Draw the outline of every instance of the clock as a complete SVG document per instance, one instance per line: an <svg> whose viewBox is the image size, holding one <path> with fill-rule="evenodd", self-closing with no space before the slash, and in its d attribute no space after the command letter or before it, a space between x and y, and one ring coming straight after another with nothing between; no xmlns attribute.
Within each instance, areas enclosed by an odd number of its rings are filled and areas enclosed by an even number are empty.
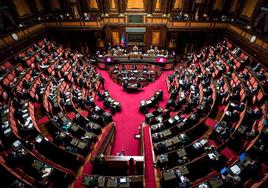
<svg viewBox="0 0 268 188"><path fill-rule="evenodd" d="M11 36L13 39L13 40L17 41L19 38L17 34L16 33L12 33Z"/></svg>
<svg viewBox="0 0 268 188"><path fill-rule="evenodd" d="M256 37L254 34L250 39L250 42L253 43L255 42L257 38Z"/></svg>

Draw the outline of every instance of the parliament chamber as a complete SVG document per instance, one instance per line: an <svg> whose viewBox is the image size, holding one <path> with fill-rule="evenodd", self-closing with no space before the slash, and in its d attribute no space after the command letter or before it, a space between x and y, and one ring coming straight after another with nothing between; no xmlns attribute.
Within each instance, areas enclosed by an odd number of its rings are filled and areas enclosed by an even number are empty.
<svg viewBox="0 0 268 188"><path fill-rule="evenodd" d="M268 188L268 56L268 0L70 0L0 0L0 130L0 187L7 188L119 188L188 188Z"/></svg>

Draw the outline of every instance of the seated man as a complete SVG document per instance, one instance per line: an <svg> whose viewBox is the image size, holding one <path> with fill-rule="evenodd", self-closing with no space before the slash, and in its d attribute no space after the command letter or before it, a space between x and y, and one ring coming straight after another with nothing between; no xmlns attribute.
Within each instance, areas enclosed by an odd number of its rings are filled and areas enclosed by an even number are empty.
<svg viewBox="0 0 268 188"><path fill-rule="evenodd" d="M148 72L148 70L147 65L144 65L143 70L143 72Z"/></svg>
<svg viewBox="0 0 268 188"><path fill-rule="evenodd" d="M135 64L132 65L132 70L137 70L137 65Z"/></svg>
<svg viewBox="0 0 268 188"><path fill-rule="evenodd" d="M118 72L119 74L119 69L117 65L116 65L113 70L113 73L117 74Z"/></svg>
<svg viewBox="0 0 268 188"><path fill-rule="evenodd" d="M137 89L142 88L142 84L139 82L137 82Z"/></svg>
<svg viewBox="0 0 268 188"><path fill-rule="evenodd" d="M134 52L138 52L139 49L138 46L134 45L136 46L133 46L133 50Z"/></svg>
<svg viewBox="0 0 268 188"><path fill-rule="evenodd" d="M127 90L128 86L128 82L126 80L122 85L124 90Z"/></svg>

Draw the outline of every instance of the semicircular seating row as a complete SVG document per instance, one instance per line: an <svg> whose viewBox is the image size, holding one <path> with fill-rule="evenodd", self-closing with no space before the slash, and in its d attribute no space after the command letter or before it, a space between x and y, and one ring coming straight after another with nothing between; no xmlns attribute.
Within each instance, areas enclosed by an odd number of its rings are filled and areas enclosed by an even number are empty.
<svg viewBox="0 0 268 188"><path fill-rule="evenodd" d="M0 91L1 102L0 157L0 173L1 187L8 187L11 185L15 185L27 187L67 187L74 179L78 170L86 161L89 156L94 155L100 150L102 144L114 130L114 126L111 115L94 104L94 97L99 85L99 77L94 68L85 62L81 54L74 52L46 39L43 39L20 53L1 64L0 76L1 80ZM36 117L44 117L39 119Z"/></svg>
<svg viewBox="0 0 268 188"><path fill-rule="evenodd" d="M260 64L255 62L239 48L227 40L214 46L204 47L199 53L195 53L189 56L188 63L175 69L174 73L167 78L167 83L170 93L170 97L165 109L157 109L145 115L145 121L151 128L152 140L155 156L155 163L161 174L161 183L163 187L248 187L258 185L267 182L267 129L267 90L268 70Z"/></svg>

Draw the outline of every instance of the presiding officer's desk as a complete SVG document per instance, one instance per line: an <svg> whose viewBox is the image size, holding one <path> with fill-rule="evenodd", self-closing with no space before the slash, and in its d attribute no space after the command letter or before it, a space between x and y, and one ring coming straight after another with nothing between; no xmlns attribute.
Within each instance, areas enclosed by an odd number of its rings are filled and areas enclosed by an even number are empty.
<svg viewBox="0 0 268 188"><path fill-rule="evenodd" d="M110 156L104 156L101 165L103 166L99 166L99 164L93 159L92 163L94 164L93 167L93 172L97 172L99 169L103 169L103 171L102 175L107 176L125 176L129 175L130 171L129 173L129 166L128 161L129 163L130 158L133 158L135 162L135 163L133 166L134 172L131 174L130 175L141 175L143 174L144 158L143 156L112 156L108 155Z"/></svg>
<svg viewBox="0 0 268 188"><path fill-rule="evenodd" d="M108 176L90 175L84 175L82 181L82 185L89 188L101 187L114 188L119 188L117 187L124 188L133 187L142 188L143 186L143 179L144 179L143 175L124 176Z"/></svg>
<svg viewBox="0 0 268 188"><path fill-rule="evenodd" d="M83 176L82 185L89 188L94 187L107 187L111 188L126 187L124 188L131 187L135 187L139 188L139 187L143 188L143 167L144 157L142 156L115 156L107 155L109 156L104 156L105 166L105 170L102 175L91 174ZM128 162L132 157L136 162L135 168L137 169L135 174L133 175L128 175Z"/></svg>
<svg viewBox="0 0 268 188"><path fill-rule="evenodd" d="M129 53L131 54L115 55L98 55L96 59L97 59L97 64L99 68L104 69L108 69L108 65L109 66L121 63L145 63L157 65L163 67L164 70L169 70L173 68L176 60L177 59L173 56L154 55L142 54L133 54Z"/></svg>
<svg viewBox="0 0 268 188"><path fill-rule="evenodd" d="M107 170L112 169L117 169L121 172L122 172L128 168L127 164L131 157L132 158L136 161L137 174L142 174L143 172L143 167L144 157L142 156L105 156L104 158L106 162L107 168ZM116 172L116 170L113 170L113 172ZM124 169L122 170L119 169Z"/></svg>

